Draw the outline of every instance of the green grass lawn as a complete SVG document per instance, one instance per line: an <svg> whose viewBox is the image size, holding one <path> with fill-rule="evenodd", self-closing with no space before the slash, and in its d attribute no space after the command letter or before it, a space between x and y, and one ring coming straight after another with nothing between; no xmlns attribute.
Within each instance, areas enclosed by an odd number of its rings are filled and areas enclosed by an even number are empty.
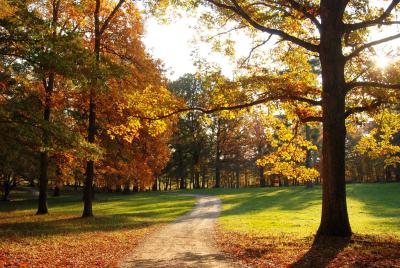
<svg viewBox="0 0 400 268"><path fill-rule="evenodd" d="M321 187L317 186L311 189L300 187L232 189L214 189L159 193L151 192L127 195L119 194L97 194L94 204L94 218L81 219L82 205L81 194L65 194L60 197L49 197L49 215L35 216L37 200L26 199L27 195L14 193L12 197L13 202L0 202L0 266L55 267L112 267L133 250L136 245L158 226L171 221L192 209L195 203L195 199L183 193L196 193L220 196L222 200L222 212L218 220L220 226L218 234L219 245L225 251L256 266L268 263L267 267L285 267L296 262L304 265L298 267L322 267L329 264L333 267L339 267L349 263L358 267L368 266L374 263L379 267L400 266L400 183L388 184L355 184L347 186L348 207L351 224L355 235L351 241L330 242L317 246L312 244L312 236L317 230L321 214Z"/></svg>
<svg viewBox="0 0 400 268"><path fill-rule="evenodd" d="M9 231L24 235L47 235L70 232L77 232L101 230L105 229L109 230L154 224L165 223L171 221L190 210L194 206L195 202L193 197L164 193L143 193L127 195L119 194L96 194L95 200L93 204L93 210L96 218L91 219L81 219L80 217L83 209L82 194L69 194L58 197L49 197L49 215L38 216L34 215L37 207L37 200L19 198L11 202L2 202L0 208L0 224L3 228L0 229L0 236ZM61 221L59 217L67 219Z"/></svg>
<svg viewBox="0 0 400 268"><path fill-rule="evenodd" d="M400 267L400 183L391 183L389 184L353 184L347 186L347 196L349 216L354 235L351 239L340 239L328 238L319 240L314 244L314 236L319 225L321 214L321 199L322 195L320 185L308 190L303 186L295 187L235 189L213 189L200 192L219 196L222 200L222 212L218 220L219 224L217 235L217 241L220 248L225 252L232 255L253 267Z"/></svg>
<svg viewBox="0 0 400 268"><path fill-rule="evenodd" d="M212 189L202 193L217 195L222 199L223 209L219 222L222 228L232 231L265 236L270 235L275 236L283 234L289 234L299 238L309 236L315 233L318 227L321 215L321 187L317 186L310 189L302 186L298 187L266 188L232 189ZM379 235L400 237L400 183L391 183L389 184L352 184L347 186L348 211L353 232L359 234Z"/></svg>
<svg viewBox="0 0 400 268"><path fill-rule="evenodd" d="M151 192L126 195L122 194L96 194L95 200L93 204L94 218L81 219L83 205L82 200L82 193L75 193L65 194L59 197L49 197L49 214L36 216L37 200L26 194L16 192L11 196L12 202L0 202L0 262L0 266L50 267L106 267L115 266L117 262L127 254L129 254L145 235L161 224L167 223L192 209L195 204L195 198L174 193L159 193Z"/></svg>

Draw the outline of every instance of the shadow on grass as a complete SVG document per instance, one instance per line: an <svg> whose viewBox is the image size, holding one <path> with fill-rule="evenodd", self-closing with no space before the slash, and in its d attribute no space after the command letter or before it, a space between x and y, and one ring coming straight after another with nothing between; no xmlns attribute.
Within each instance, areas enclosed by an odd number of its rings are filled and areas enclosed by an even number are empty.
<svg viewBox="0 0 400 268"><path fill-rule="evenodd" d="M302 186L298 187L264 188L223 189L212 189L189 191L194 193L216 195L220 196L224 205L228 205L224 211L222 212L223 216L240 215L263 211L268 211L268 209L275 209L283 211L300 211L316 205L320 206L322 198L321 186L316 186L312 189L308 189ZM399 219L396 221L388 221L387 225L400 227L400 204L399 200L400 192L400 183L378 183L374 184L347 184L347 197L349 201L362 202L364 212L380 218Z"/></svg>
<svg viewBox="0 0 400 268"><path fill-rule="evenodd" d="M33 197L30 195L25 195L24 198L14 200L4 203L5 205L0 206L0 212L12 212L20 210L25 210L34 209L37 207L38 197ZM48 196L49 205L53 206L62 207L70 206L72 204L82 201L82 196L76 194L72 194L64 195L60 197L52 197L49 191Z"/></svg>
<svg viewBox="0 0 400 268"><path fill-rule="evenodd" d="M294 188L274 189L257 189L257 191L253 190L247 193L228 193L226 199L225 197L222 203L232 205L232 207L223 211L223 215L232 215L245 214L251 212L256 212L271 209L278 209L284 211L293 211L302 210L320 203L321 197L321 192L319 188L307 189L303 187L292 187ZM229 195L237 195L237 197L230 198Z"/></svg>
<svg viewBox="0 0 400 268"><path fill-rule="evenodd" d="M111 216L103 216L85 219L78 217L74 217L50 220L46 221L35 221L11 223L6 223L0 224L1 233L4 238L11 237L36 237L49 236L63 234L69 234L102 231L112 231L124 229L139 229L150 225L167 222L167 221L160 220L148 222L149 221L132 221L132 217L115 215ZM45 216L37 216L40 217L47 217Z"/></svg>
<svg viewBox="0 0 400 268"><path fill-rule="evenodd" d="M356 201L363 202L363 209L369 213L377 217L390 218L398 218L400 223L400 204L399 200L400 192L400 183L377 183L373 184L360 184L348 185L347 190L347 197Z"/></svg>
<svg viewBox="0 0 400 268"><path fill-rule="evenodd" d="M45 215L35 216L37 200L20 200L11 202L0 209L0 236L6 238L33 237L50 236L62 234L69 234L102 231L112 231L124 229L139 229L151 225L167 223L191 209L192 207L189 197L185 197L156 194L121 195L99 194L96 198L93 209L96 217L83 219L80 217L82 210L82 205L81 196L77 194L73 194L57 198L50 198L49 203L50 215Z"/></svg>
<svg viewBox="0 0 400 268"><path fill-rule="evenodd" d="M350 237L346 238L337 238L323 237L314 241L311 247L306 254L301 257L300 259L289 267L324 267L337 257L337 255L347 247L350 242Z"/></svg>

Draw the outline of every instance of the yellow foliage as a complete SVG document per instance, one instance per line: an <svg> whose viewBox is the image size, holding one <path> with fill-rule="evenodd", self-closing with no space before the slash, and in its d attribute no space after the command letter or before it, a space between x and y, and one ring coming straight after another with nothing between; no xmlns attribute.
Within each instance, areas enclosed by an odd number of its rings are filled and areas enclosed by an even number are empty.
<svg viewBox="0 0 400 268"><path fill-rule="evenodd" d="M286 124L285 120L274 116L269 116L267 121L269 125L267 127L268 129L266 137L268 139L273 150L262 158L257 160L257 165L265 167L265 175L281 175L286 177L289 179L295 179L302 181L314 179L319 176L319 172L314 168L308 168L304 165L306 158L307 150L317 150L317 147L303 137L298 132L298 126L294 125L290 126Z"/></svg>
<svg viewBox="0 0 400 268"><path fill-rule="evenodd" d="M392 142L394 137L399 134L400 130L400 113L391 112L387 110L384 110L377 114L373 117L376 127L362 137L356 146L354 150L360 154L364 154L374 159L380 158L384 158L385 166L397 166L400 162L400 158L398 155L400 152L400 145L396 145Z"/></svg>

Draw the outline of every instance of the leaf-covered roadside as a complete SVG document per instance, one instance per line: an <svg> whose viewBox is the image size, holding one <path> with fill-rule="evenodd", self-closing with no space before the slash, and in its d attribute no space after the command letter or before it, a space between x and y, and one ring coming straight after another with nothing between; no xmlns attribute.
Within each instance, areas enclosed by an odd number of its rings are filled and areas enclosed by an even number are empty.
<svg viewBox="0 0 400 268"><path fill-rule="evenodd" d="M56 234L39 234L35 231L23 237L9 233L0 242L0 267L116 267L119 261L131 253L144 236L153 231L159 225L148 226L144 225L133 228L127 228L93 231L89 231L84 228L82 232L77 232L72 235L68 232ZM62 215L52 220L61 221L82 221L81 219L73 218L69 215Z"/></svg>
<svg viewBox="0 0 400 268"><path fill-rule="evenodd" d="M351 239L346 240L340 239L322 239L317 243L313 243L313 237L309 237L301 239L289 235L273 236L256 236L230 231L223 230L219 227L215 238L222 251L238 259L251 267L356 267L400 267L400 239L393 237L385 237L353 235Z"/></svg>

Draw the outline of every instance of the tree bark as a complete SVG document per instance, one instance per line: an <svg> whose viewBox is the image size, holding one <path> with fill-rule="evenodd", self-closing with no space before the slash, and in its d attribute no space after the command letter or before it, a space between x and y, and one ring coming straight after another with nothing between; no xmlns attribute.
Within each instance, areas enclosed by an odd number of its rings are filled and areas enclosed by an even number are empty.
<svg viewBox="0 0 400 268"><path fill-rule="evenodd" d="M220 153L221 155L220 146L220 139L221 131L220 120L218 119L217 133L216 138L216 148L215 167L215 188L220 188L221 186L220 167Z"/></svg>
<svg viewBox="0 0 400 268"><path fill-rule="evenodd" d="M94 27L95 45L94 49L96 62L96 72L95 77L90 90L89 117L88 131L88 135L87 140L91 143L95 143L96 122L96 116L95 112L96 108L95 97L95 91L94 87L96 87L98 83L97 75L98 67L100 59L100 44L101 40L100 25L99 12L100 14L100 0L96 0L94 15ZM92 204L92 199L94 176L94 160L88 160L86 167L86 176L84 190L84 208L82 216L83 218L88 217L93 217Z"/></svg>
<svg viewBox="0 0 400 268"><path fill-rule="evenodd" d="M37 215L46 214L48 213L47 199L48 183L48 176L49 156L46 147L40 154L40 165L39 188L39 195ZM51 99L54 88L55 76L55 72L51 70L47 82L45 76L43 79L43 84L45 91L45 99L43 116L43 120L46 124L50 122L51 106ZM60 1L52 1L52 42L54 42L57 35L57 29L58 13ZM44 128L42 138L43 146L45 147L49 146L50 140L50 136L47 130Z"/></svg>
<svg viewBox="0 0 400 268"><path fill-rule="evenodd" d="M46 147L40 154L40 165L39 188L39 195L37 215L47 214L48 212L47 200L48 182L48 176L49 156ZM43 82L46 94L45 99L45 103L43 116L43 120L46 124L50 122L51 106L51 96L54 89L54 82L55 76L54 72L50 73L48 81L47 82L45 78ZM50 136L47 130L45 128L43 131L42 138L43 146L45 147L49 146L50 142Z"/></svg>
<svg viewBox="0 0 400 268"><path fill-rule="evenodd" d="M38 209L36 213L36 215L40 215L47 214L48 212L47 200L48 180L48 153L46 152L41 152L40 157L40 167L39 188L39 192Z"/></svg>
<svg viewBox="0 0 400 268"><path fill-rule="evenodd" d="M259 172L259 179L260 187L266 187L266 184L264 172L264 167L261 166L258 168Z"/></svg>
<svg viewBox="0 0 400 268"><path fill-rule="evenodd" d="M193 188L197 189L200 189L200 173L199 171L195 171L195 181L194 179L195 183L195 187Z"/></svg>
<svg viewBox="0 0 400 268"><path fill-rule="evenodd" d="M186 180L184 176L183 175L180 179L180 186L179 186L181 190L186 189Z"/></svg>
<svg viewBox="0 0 400 268"><path fill-rule="evenodd" d="M130 193L130 181L127 181L124 186L124 193L128 193L126 194Z"/></svg>
<svg viewBox="0 0 400 268"><path fill-rule="evenodd" d="M351 236L351 231L347 209L345 183L345 138L346 134L345 121L345 80L344 73L345 59L342 53L342 37L343 33L342 18L346 4L344 0L321 0L321 20L322 24L320 50L320 59L322 70L323 91L322 96L323 128L323 144L322 155L323 159L322 172L322 185L323 193L321 222L316 236Z"/></svg>
<svg viewBox="0 0 400 268"><path fill-rule="evenodd" d="M54 187L53 196L55 197L59 197L60 195L60 189L57 185Z"/></svg>
<svg viewBox="0 0 400 268"><path fill-rule="evenodd" d="M152 191L157 191L158 189L158 179L156 179L153 183L152 187Z"/></svg>
<svg viewBox="0 0 400 268"><path fill-rule="evenodd" d="M3 184L3 196L2 201L8 201L8 197L11 190L11 187L10 178L6 178Z"/></svg>
<svg viewBox="0 0 400 268"><path fill-rule="evenodd" d="M236 187L237 189L240 188L240 170L241 169L237 168L235 173L236 177Z"/></svg>

